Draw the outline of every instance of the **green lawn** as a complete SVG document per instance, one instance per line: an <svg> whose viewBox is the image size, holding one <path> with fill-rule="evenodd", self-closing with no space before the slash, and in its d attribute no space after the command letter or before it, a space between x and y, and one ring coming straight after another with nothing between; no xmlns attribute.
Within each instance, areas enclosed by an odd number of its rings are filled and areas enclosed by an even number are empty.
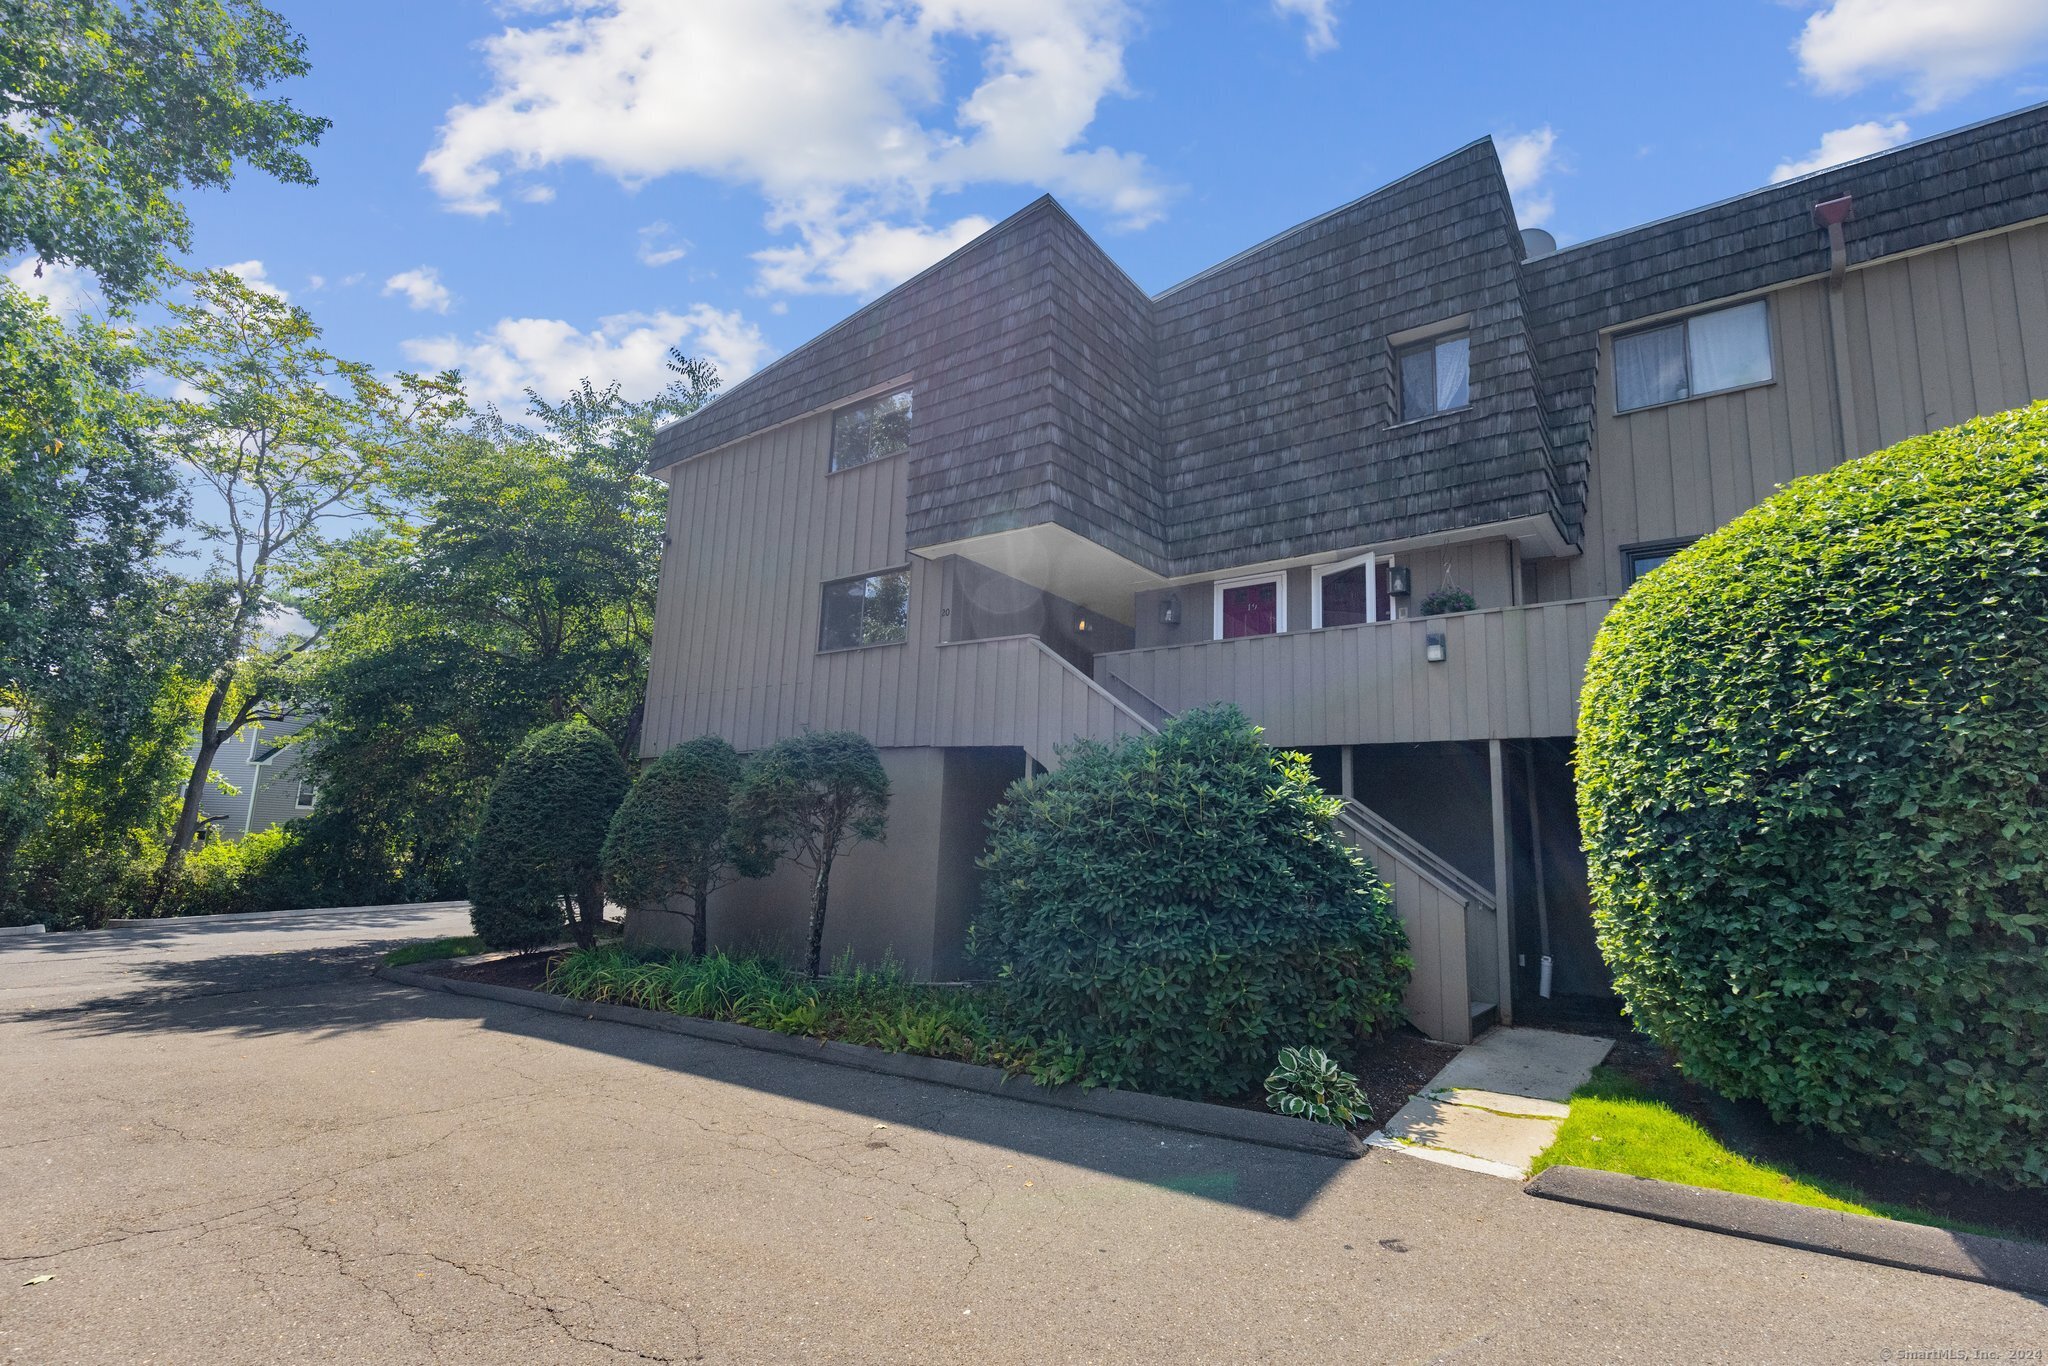
<svg viewBox="0 0 2048 1366"><path fill-rule="evenodd" d="M1950 1220L1921 1210L1870 1200L1851 1188L1749 1159L1730 1149L1700 1124L1651 1097L1642 1087L1617 1071L1602 1067L1572 1097L1569 1114L1552 1145L1534 1160L1531 1175L1555 1164L1598 1169L1828 1209L1985 1233L2000 1232Z"/></svg>
<svg viewBox="0 0 2048 1366"><path fill-rule="evenodd" d="M384 956L384 964L392 966L405 966L426 962L470 956L484 952L482 941L473 935L441 939L410 945L391 951Z"/></svg>

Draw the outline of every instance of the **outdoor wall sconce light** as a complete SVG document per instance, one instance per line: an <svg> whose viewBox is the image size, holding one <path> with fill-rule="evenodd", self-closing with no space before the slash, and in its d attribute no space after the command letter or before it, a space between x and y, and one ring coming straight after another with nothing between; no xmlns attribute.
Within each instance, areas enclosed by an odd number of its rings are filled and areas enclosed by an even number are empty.
<svg viewBox="0 0 2048 1366"><path fill-rule="evenodd" d="M1425 658L1427 662L1434 663L1444 662L1447 657L1447 638L1443 632L1428 632L1425 638Z"/></svg>
<svg viewBox="0 0 2048 1366"><path fill-rule="evenodd" d="M1076 611L1074 630L1078 633L1084 633L1090 631L1090 625L1084 611Z"/></svg>
<svg viewBox="0 0 2048 1366"><path fill-rule="evenodd" d="M1410 595L1412 580L1412 570L1410 566L1389 566L1387 594L1392 597L1406 597Z"/></svg>
<svg viewBox="0 0 2048 1366"><path fill-rule="evenodd" d="M1176 626L1180 623L1180 604L1177 596L1170 595L1160 600L1158 617L1161 625Z"/></svg>

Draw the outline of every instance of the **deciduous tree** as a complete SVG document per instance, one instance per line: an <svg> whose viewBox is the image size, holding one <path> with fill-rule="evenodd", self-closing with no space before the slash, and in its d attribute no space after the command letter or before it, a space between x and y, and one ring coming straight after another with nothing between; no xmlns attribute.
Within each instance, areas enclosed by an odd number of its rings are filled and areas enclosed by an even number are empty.
<svg viewBox="0 0 2048 1366"><path fill-rule="evenodd" d="M786 858L813 873L806 967L809 977L818 977L833 862L846 846L883 839L891 787L874 744L853 732L807 732L772 744L751 761L734 793L732 821L734 845L751 865L763 868L775 858Z"/></svg>

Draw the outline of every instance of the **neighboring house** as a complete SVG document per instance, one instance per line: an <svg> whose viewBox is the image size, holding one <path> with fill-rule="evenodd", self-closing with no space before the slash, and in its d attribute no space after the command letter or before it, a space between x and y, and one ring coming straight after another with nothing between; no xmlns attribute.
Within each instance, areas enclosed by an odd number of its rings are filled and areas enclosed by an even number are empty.
<svg viewBox="0 0 2048 1366"><path fill-rule="evenodd" d="M223 783L235 790L231 793L210 782L202 795L202 837L232 839L262 831L310 813L318 796L309 772L302 767L302 746L285 742L307 724L308 718L298 717L247 726L218 750L213 766ZM187 748L188 759L196 756L196 748Z"/></svg>
<svg viewBox="0 0 2048 1366"><path fill-rule="evenodd" d="M828 944L939 976L960 974L986 812L1004 788L1077 735L1108 740L1200 703L1230 699L1351 799L1344 824L1391 882L1417 960L1411 1018L1443 1039L1611 990L1593 941L1570 769L1579 682L1600 619L1633 579L1792 478L1930 429L2048 395L2048 107L2033 109L1562 250L1518 225L1494 146L1485 139L1151 297L1139 289L1051 198L1041 199L658 436L651 467L671 488L645 727L648 754L710 731L749 751L809 727L858 730L881 746L896 790L886 847L857 849L835 876ZM710 928L718 943L787 942L801 919L804 887L788 873L721 893ZM1447 584L1470 592L1477 610L1420 617L1423 598ZM661 941L684 933L655 913L634 932Z"/></svg>

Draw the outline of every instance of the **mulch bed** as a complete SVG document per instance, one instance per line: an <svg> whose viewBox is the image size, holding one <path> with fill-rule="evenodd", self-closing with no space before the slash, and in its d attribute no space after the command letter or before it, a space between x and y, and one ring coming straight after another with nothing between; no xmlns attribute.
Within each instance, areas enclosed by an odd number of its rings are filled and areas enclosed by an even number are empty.
<svg viewBox="0 0 2048 1366"><path fill-rule="evenodd" d="M1731 1149L1757 1161L1784 1168L1811 1179L1848 1186L1868 1200L1907 1206L1958 1222L2005 1230L2035 1240L2048 1240L2048 1190L2010 1191L1986 1186L1913 1162L1858 1153L1827 1135L1775 1123L1760 1103L1728 1100L1685 1078L1659 1047L1639 1034L1624 1033L1606 1062L1664 1103L1700 1123Z"/></svg>
<svg viewBox="0 0 2048 1366"><path fill-rule="evenodd" d="M1431 1040L1405 1025L1338 1059L1341 1065L1356 1074L1370 1104L1373 1120L1368 1129L1385 1123L1461 1050L1456 1046Z"/></svg>
<svg viewBox="0 0 2048 1366"><path fill-rule="evenodd" d="M532 990L541 990L548 971L554 962L565 955L560 950L545 950L496 959L472 965L421 965L439 975L455 979Z"/></svg>

